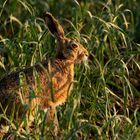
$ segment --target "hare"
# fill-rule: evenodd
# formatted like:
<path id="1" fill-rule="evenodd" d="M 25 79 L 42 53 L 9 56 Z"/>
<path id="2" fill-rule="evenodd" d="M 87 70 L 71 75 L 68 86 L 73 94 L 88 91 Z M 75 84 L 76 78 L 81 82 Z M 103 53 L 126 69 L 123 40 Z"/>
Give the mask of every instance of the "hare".
<path id="1" fill-rule="evenodd" d="M 18 109 L 19 113 L 19 117 L 23 113 L 23 109 L 22 109 L 24 104 L 29 104 L 32 112 L 39 106 L 42 110 L 50 109 L 50 113 L 52 117 L 54 115 L 54 111 L 56 107 L 66 102 L 67 99 L 70 94 L 72 87 L 74 79 L 74 65 L 81 62 L 82 61 L 87 60 L 88 56 L 88 52 L 77 40 L 68 38 L 64 35 L 64 31 L 62 27 L 58 22 L 52 15 L 51 13 L 47 12 L 44 15 L 44 19 L 47 26 L 52 36 L 56 37 L 56 38 L 58 42 L 58 46 L 55 57 L 50 59 L 51 60 L 41 62 L 36 64 L 33 66 L 10 74 L 0 80 L 0 96 L 1 112 L 5 109 L 7 114 L 10 114 L 14 108 Z M 34 93 L 34 98 L 33 96 L 31 100 L 31 97 Z"/>

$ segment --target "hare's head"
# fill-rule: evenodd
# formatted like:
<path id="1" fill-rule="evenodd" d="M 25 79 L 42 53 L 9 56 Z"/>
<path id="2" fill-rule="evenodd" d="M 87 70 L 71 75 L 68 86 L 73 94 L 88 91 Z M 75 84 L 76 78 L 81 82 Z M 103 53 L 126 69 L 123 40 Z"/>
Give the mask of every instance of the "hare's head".
<path id="1" fill-rule="evenodd" d="M 48 28 L 52 35 L 56 37 L 59 43 L 59 45 L 57 51 L 57 56 L 56 56 L 57 58 L 69 60 L 73 62 L 74 63 L 80 63 L 82 61 L 87 59 L 88 57 L 88 52 L 80 43 L 80 42 L 74 39 L 72 39 L 65 37 L 63 28 L 62 27 L 58 22 L 50 13 L 46 12 L 44 16 L 45 16 L 45 21 Z"/>

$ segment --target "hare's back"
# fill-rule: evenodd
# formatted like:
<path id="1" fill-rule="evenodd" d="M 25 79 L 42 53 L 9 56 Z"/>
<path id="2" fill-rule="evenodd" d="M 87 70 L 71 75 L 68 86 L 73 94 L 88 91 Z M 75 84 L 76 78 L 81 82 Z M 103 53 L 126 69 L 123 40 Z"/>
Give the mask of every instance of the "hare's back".
<path id="1" fill-rule="evenodd" d="M 0 80 L 0 90 L 1 88 L 0 92 L 0 94 L 2 90 L 3 92 L 6 90 L 12 90 L 12 89 L 17 87 L 19 84 L 19 78 L 18 73 L 12 73 L 6 76 Z"/>

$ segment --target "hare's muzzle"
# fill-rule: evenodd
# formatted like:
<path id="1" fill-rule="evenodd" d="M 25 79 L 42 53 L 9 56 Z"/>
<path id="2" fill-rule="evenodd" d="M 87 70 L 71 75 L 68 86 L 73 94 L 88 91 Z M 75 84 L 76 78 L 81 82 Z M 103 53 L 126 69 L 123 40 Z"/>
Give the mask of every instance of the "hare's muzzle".
<path id="1" fill-rule="evenodd" d="M 88 60 L 88 55 L 85 55 L 83 58 L 83 63 L 86 69 L 87 67 L 89 70 Z"/>
<path id="2" fill-rule="evenodd" d="M 84 55 L 83 59 L 83 63 L 85 61 L 88 61 L 88 55 Z"/>

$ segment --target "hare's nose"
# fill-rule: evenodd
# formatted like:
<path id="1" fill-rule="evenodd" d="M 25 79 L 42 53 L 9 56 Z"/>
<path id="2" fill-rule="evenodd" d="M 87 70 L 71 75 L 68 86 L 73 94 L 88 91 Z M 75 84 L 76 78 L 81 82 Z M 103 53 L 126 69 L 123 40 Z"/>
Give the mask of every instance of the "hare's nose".
<path id="1" fill-rule="evenodd" d="M 90 56 L 87 54 L 84 55 L 88 58 Z"/>
<path id="2" fill-rule="evenodd" d="M 88 59 L 88 55 L 85 55 L 83 59 L 83 61 L 85 68 L 88 68 L 89 70 Z"/>
<path id="3" fill-rule="evenodd" d="M 84 55 L 83 61 L 87 61 L 88 59 L 88 55 L 86 55 L 88 54 Z"/>

